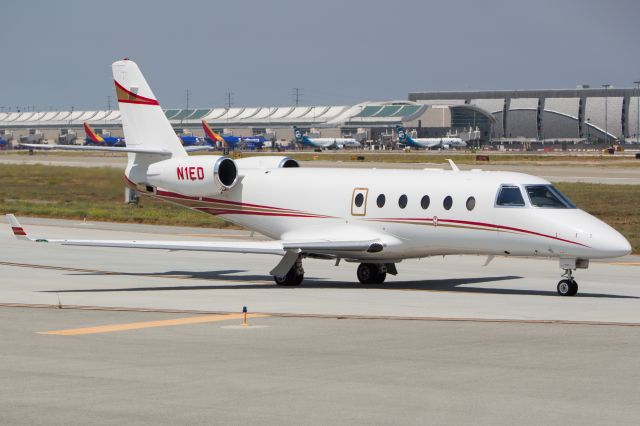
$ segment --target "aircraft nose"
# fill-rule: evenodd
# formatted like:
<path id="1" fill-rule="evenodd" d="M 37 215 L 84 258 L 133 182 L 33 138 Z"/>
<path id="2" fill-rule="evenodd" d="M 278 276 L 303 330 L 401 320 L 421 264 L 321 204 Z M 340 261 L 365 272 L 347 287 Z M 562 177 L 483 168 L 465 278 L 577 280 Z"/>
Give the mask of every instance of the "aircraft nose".
<path id="1" fill-rule="evenodd" d="M 620 257 L 625 256 L 630 254 L 632 250 L 631 246 L 629 242 L 623 235 L 613 229 L 603 240 L 601 244 L 600 250 L 606 254 L 606 257 Z"/>

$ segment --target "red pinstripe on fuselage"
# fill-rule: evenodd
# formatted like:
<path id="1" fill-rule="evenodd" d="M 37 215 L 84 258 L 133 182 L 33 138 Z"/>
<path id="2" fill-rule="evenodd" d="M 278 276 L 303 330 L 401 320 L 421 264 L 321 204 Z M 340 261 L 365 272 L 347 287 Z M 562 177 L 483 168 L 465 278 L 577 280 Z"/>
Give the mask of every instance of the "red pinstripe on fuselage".
<path id="1" fill-rule="evenodd" d="M 222 199 L 209 197 L 193 197 L 162 189 L 157 189 L 155 194 L 146 194 L 163 200 L 179 204 L 192 209 L 218 216 L 240 215 L 269 216 L 273 217 L 294 218 L 337 219 L 337 217 L 298 210 Z M 370 222 L 384 222 L 409 225 L 455 227 L 470 230 L 506 232 L 540 237 L 588 248 L 589 246 L 578 242 L 539 232 L 521 228 L 491 223 L 441 218 L 437 218 L 437 226 L 434 222 L 435 217 L 423 218 L 406 217 L 408 218 L 365 218 L 359 219 Z M 125 176 L 125 180 L 129 186 L 135 188 L 136 185 Z M 224 218 L 232 222 L 233 218 Z"/>

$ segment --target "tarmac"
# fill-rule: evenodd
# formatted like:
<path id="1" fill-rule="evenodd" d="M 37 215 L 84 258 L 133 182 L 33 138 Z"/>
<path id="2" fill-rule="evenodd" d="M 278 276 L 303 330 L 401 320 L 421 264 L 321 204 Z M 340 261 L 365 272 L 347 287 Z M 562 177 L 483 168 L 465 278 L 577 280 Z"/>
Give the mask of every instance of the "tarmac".
<path id="1" fill-rule="evenodd" d="M 640 258 L 632 256 L 593 264 L 575 274 L 581 289 L 576 297 L 557 297 L 555 287 L 560 275 L 557 260 L 498 258 L 484 268 L 484 257 L 456 256 L 406 261 L 398 264 L 399 275 L 376 287 L 357 284 L 354 264 L 305 259 L 305 282 L 298 288 L 279 288 L 267 273 L 278 259 L 272 256 L 175 252 L 64 246 L 15 240 L 5 222 L 0 223 L 0 381 L 0 424 L 19 424 L 279 424 L 636 424 L 640 411 Z M 243 231 L 38 219 L 21 219 L 29 235 L 53 238 L 166 239 L 263 238 Z M 242 326 L 242 306 L 249 308 L 248 326 Z"/>

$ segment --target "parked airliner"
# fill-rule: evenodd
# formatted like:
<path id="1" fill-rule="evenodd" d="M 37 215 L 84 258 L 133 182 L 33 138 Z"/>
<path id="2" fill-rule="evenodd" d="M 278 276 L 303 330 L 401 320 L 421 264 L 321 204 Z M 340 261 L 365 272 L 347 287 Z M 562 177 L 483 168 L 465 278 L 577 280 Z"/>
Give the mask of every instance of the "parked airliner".
<path id="1" fill-rule="evenodd" d="M 295 126 L 293 126 L 295 142 L 304 146 L 309 146 L 314 148 L 325 149 L 357 148 L 362 146 L 359 142 L 353 138 L 311 138 L 303 134 L 301 130 Z"/>
<path id="2" fill-rule="evenodd" d="M 295 160 L 285 157 L 248 157 L 237 160 L 215 155 L 188 156 L 138 67 L 132 60 L 116 61 L 112 66 L 127 148 L 78 147 L 61 149 L 89 148 L 130 153 L 125 171 L 125 182 L 139 193 L 217 216 L 270 237 L 272 241 L 175 241 L 51 239 L 30 237 L 12 214 L 8 215 L 14 234 L 24 240 L 82 246 L 270 254 L 279 258 L 271 273 L 278 285 L 291 286 L 300 285 L 304 278 L 303 258 L 315 258 L 359 263 L 356 277 L 363 284 L 383 283 L 387 274 L 398 274 L 397 264 L 404 259 L 439 255 L 470 254 L 487 256 L 487 263 L 495 256 L 557 257 L 565 276 L 556 287 L 559 295 L 574 296 L 579 289 L 572 273 L 577 268 L 587 268 L 590 259 L 624 256 L 630 253 L 630 244 L 621 234 L 600 220 L 579 209 L 548 181 L 531 175 L 510 172 L 460 171 L 451 160 L 451 170 L 419 170 L 300 168 Z"/>
<path id="3" fill-rule="evenodd" d="M 117 137 L 103 135 L 96 133 L 92 126 L 85 122 L 83 124 L 86 136 L 85 141 L 85 145 L 99 145 L 109 146 L 124 145 L 124 139 Z"/>
<path id="4" fill-rule="evenodd" d="M 230 135 L 221 135 L 215 132 L 205 120 L 202 120 L 201 122 L 205 136 L 205 140 L 208 144 L 213 145 L 217 142 L 220 142 L 230 149 L 233 150 L 241 146 L 250 150 L 261 149 L 266 141 L 266 139 L 262 136 L 256 136 L 242 137 Z"/>
<path id="5" fill-rule="evenodd" d="M 435 149 L 439 148 L 448 149 L 452 147 L 465 147 L 468 145 L 461 138 L 455 137 L 429 138 L 414 138 L 410 136 L 402 126 L 398 125 L 397 124 L 396 129 L 398 136 L 398 142 L 409 147 L 429 149 Z"/>

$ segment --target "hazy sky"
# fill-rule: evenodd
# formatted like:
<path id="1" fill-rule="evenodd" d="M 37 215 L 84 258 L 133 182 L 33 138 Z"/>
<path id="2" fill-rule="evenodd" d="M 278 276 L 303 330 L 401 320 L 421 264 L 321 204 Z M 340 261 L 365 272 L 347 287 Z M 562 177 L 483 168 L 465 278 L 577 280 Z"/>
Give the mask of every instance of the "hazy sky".
<path id="1" fill-rule="evenodd" d="M 2 65 L 0 73 L 0 106 L 14 108 L 35 105 L 37 109 L 105 109 L 108 96 L 114 97 L 110 63 L 125 56 L 137 61 L 164 107 L 185 107 L 185 89 L 189 88 L 191 106 L 224 106 L 226 92 L 232 92 L 235 106 L 292 104 L 292 87 L 302 88 L 301 103 L 309 105 L 346 104 L 378 99 L 405 99 L 409 91 L 440 90 L 570 88 L 582 83 L 596 86 L 606 82 L 618 87 L 627 87 L 640 78 L 640 0 L 550 0 L 521 1 L 387 0 L 351 1 L 347 0 L 169 1 L 102 0 L 98 1 L 22 1 L 0 0 L 2 23 L 0 38 Z"/>

